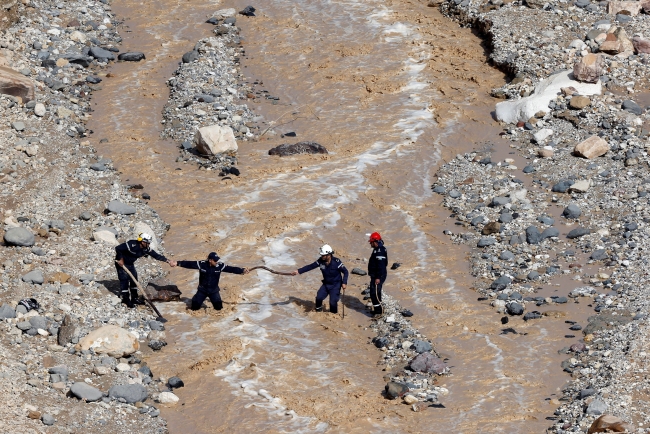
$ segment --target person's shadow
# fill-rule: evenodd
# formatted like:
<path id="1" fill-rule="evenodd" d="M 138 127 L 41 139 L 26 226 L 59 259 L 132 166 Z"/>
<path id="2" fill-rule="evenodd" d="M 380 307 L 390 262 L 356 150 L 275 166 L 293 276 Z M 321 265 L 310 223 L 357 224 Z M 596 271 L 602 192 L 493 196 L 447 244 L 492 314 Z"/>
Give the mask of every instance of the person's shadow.
<path id="1" fill-rule="evenodd" d="M 115 279 L 116 280 L 106 280 L 96 281 L 105 288 L 111 293 L 119 297 L 121 297 L 121 291 L 120 284 L 119 280 Z"/>

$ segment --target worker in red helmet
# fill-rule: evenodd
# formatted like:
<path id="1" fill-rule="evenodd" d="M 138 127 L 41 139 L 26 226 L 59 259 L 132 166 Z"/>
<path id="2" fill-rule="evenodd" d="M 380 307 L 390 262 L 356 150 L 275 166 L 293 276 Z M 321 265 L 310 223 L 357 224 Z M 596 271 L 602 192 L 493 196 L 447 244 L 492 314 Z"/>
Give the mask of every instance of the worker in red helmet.
<path id="1" fill-rule="evenodd" d="M 380 234 L 374 231 L 370 236 L 368 241 L 373 249 L 368 264 L 368 273 L 370 277 L 370 296 L 373 307 L 373 314 L 380 317 L 383 313 L 383 308 L 381 303 L 382 297 L 382 287 L 387 275 L 387 269 L 388 259 L 387 252 Z"/>

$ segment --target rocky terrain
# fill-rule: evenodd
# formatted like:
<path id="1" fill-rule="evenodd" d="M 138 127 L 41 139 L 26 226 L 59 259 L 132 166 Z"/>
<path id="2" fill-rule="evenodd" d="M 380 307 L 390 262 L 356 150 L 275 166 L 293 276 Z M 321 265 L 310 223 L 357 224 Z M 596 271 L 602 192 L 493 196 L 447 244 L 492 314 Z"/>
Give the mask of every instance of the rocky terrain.
<path id="1" fill-rule="evenodd" d="M 107 75 L 103 70 L 109 62 L 118 61 L 116 22 L 106 2 L 21 2 L 11 5 L 16 21 L 0 33 L 0 118 L 0 170 L 2 227 L 0 253 L 0 381 L 2 432 L 42 432 L 45 424 L 50 432 L 74 432 L 93 428 L 111 432 L 164 432 L 166 428 L 157 406 L 177 400 L 171 389 L 183 385 L 176 379 L 160 378 L 150 371 L 142 357 L 165 344 L 164 327 L 147 308 L 127 309 L 116 295 L 119 289 L 113 262 L 115 245 L 146 230 L 157 237 L 155 249 L 162 249 L 160 239 L 168 227 L 146 203 L 148 196 L 141 186 L 122 186 L 110 160 L 96 153 L 89 143 L 84 123 L 92 114 L 89 97 Z M 137 265 L 143 282 L 162 274 L 161 266 L 142 259 Z M 133 53 L 125 59 L 142 58 Z"/>
<path id="2" fill-rule="evenodd" d="M 574 378 L 563 390 L 550 432 L 604 432 L 607 423 L 618 424 L 617 431 L 647 432 L 649 426 L 647 388 L 648 299 L 646 250 L 650 247 L 650 209 L 648 199 L 648 96 L 647 89 L 648 65 L 647 36 L 650 24 L 646 2 L 533 1 L 519 2 L 456 0 L 439 5 L 449 16 L 484 33 L 492 48 L 490 59 L 515 77 L 502 88 L 492 90 L 495 97 L 508 100 L 498 104 L 494 115 L 504 127 L 500 137 L 488 137 L 475 152 L 458 156 L 441 168 L 433 187 L 456 218 L 456 226 L 445 231 L 456 242 L 476 246 L 470 260 L 480 296 L 506 315 L 501 322 L 521 316 L 528 321 L 549 321 L 535 308 L 570 303 L 588 303 L 594 312 L 585 325 L 567 320 L 567 333 L 576 338 L 570 347 L 557 350 L 568 355 L 561 367 Z M 536 296 L 540 284 L 559 285 L 558 296 Z"/>

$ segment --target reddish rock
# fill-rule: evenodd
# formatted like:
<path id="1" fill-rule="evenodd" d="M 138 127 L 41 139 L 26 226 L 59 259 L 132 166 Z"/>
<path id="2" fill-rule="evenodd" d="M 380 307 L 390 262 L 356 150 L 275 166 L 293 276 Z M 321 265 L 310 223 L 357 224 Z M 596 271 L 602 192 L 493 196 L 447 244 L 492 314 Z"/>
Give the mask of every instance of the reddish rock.
<path id="1" fill-rule="evenodd" d="M 639 35 L 635 35 L 632 40 L 633 45 L 636 53 L 639 54 L 643 53 L 648 54 L 650 54 L 650 40 L 645 39 Z"/>
<path id="2" fill-rule="evenodd" d="M 29 78 L 10 68 L 0 66 L 0 94 L 4 94 L 21 98 L 23 103 L 27 103 L 35 98 L 33 81 Z"/>
<path id="3" fill-rule="evenodd" d="M 435 356 L 430 353 L 425 353 L 420 354 L 413 358 L 410 362 L 410 367 L 412 371 L 418 372 L 431 373 L 442 374 L 446 368 L 446 364 L 439 358 Z"/>
<path id="4" fill-rule="evenodd" d="M 580 59 L 581 60 L 574 65 L 573 74 L 578 81 L 592 83 L 597 83 L 603 73 L 604 61 L 601 55 L 590 53 Z"/>
<path id="5" fill-rule="evenodd" d="M 597 136 L 592 136 L 584 141 L 576 145 L 574 149 L 574 154 L 577 156 L 589 159 L 595 158 L 606 154 L 609 150 L 609 146 L 607 142 L 603 139 Z"/>
<path id="6" fill-rule="evenodd" d="M 499 222 L 491 222 L 486 224 L 482 230 L 482 234 L 484 235 L 488 235 L 492 234 L 499 233 L 501 229 L 500 224 Z"/>
<path id="7" fill-rule="evenodd" d="M 594 421 L 588 431 L 588 434 L 602 433 L 607 432 L 633 432 L 633 427 L 621 419 L 615 416 L 604 414 Z"/>
<path id="8" fill-rule="evenodd" d="M 583 343 L 579 342 L 572 345 L 571 344 L 570 350 L 577 353 L 586 351 L 586 345 Z"/>

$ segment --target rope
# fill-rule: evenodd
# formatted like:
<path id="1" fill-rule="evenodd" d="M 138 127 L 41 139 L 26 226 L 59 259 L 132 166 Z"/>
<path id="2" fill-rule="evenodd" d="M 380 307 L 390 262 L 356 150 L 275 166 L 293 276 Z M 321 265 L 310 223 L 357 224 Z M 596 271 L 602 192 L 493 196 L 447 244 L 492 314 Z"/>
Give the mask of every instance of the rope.
<path id="1" fill-rule="evenodd" d="M 292 276 L 292 273 L 283 272 L 279 272 L 271 269 L 265 266 L 255 266 L 257 267 L 250 268 L 249 271 L 252 271 L 258 269 L 262 269 L 270 272 L 274 274 L 288 276 Z"/>

